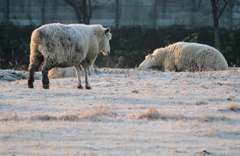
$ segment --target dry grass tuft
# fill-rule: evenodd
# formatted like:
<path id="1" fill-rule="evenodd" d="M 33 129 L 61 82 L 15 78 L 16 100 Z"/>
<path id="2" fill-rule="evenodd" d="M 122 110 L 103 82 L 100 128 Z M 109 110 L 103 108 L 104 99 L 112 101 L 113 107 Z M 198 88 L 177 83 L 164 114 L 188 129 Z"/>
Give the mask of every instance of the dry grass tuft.
<path id="1" fill-rule="evenodd" d="M 148 110 L 147 111 L 142 113 L 143 114 L 140 114 L 138 118 L 140 119 L 144 119 L 145 118 L 149 120 L 157 120 L 161 118 L 160 113 L 154 108 L 148 108 Z"/>
<path id="2" fill-rule="evenodd" d="M 72 114 L 67 113 L 67 114 L 62 115 L 58 117 L 46 114 L 42 115 L 35 115 L 30 118 L 30 119 L 34 120 L 47 121 L 55 120 L 56 122 L 56 120 L 63 121 L 61 120 L 66 121 L 70 121 L 72 122 L 77 121 L 79 120 L 79 116 L 78 115 L 74 113 L 75 114 L 70 113 Z"/>
<path id="3" fill-rule="evenodd" d="M 240 104 L 238 103 L 231 103 L 228 108 L 228 110 L 236 112 L 240 112 Z"/>
<path id="4" fill-rule="evenodd" d="M 207 105 L 208 103 L 206 101 L 202 100 L 197 100 L 196 103 L 196 105 Z"/>
<path id="5" fill-rule="evenodd" d="M 117 114 L 109 108 L 107 107 L 100 106 L 96 107 L 92 110 L 89 111 L 85 113 L 81 116 L 84 119 L 98 120 L 102 120 L 104 118 L 109 118 L 107 117 L 113 118 L 113 117 L 115 118 Z"/>
<path id="6" fill-rule="evenodd" d="M 194 154 L 197 156 L 203 156 L 210 155 L 214 155 L 214 154 L 208 151 L 204 150 L 201 151 Z"/>
<path id="7" fill-rule="evenodd" d="M 207 116 L 203 118 L 203 121 L 206 122 L 210 122 L 219 121 L 217 122 L 222 121 L 226 121 L 230 120 L 230 119 L 224 116 Z"/>
<path id="8" fill-rule="evenodd" d="M 65 121 L 72 121 L 70 122 L 78 121 L 79 120 L 79 116 L 77 115 L 62 115 L 64 116 L 60 116 L 59 119 Z"/>
<path id="9" fill-rule="evenodd" d="M 37 115 L 30 118 L 33 120 L 37 120 L 44 121 L 57 120 L 57 117 L 51 116 L 46 114 L 44 115 Z"/>
<path id="10" fill-rule="evenodd" d="M 18 119 L 17 118 L 17 114 L 14 112 L 7 114 L 3 114 L 1 115 L 0 113 L 0 121 L 10 121 Z"/>
<path id="11" fill-rule="evenodd" d="M 140 91 L 135 89 L 131 92 L 136 94 L 140 93 L 138 92 Z"/>
<path id="12" fill-rule="evenodd" d="M 229 105 L 222 109 L 218 109 L 218 111 L 223 111 L 221 112 L 229 111 L 236 112 L 240 112 L 240 103 L 230 103 Z"/>

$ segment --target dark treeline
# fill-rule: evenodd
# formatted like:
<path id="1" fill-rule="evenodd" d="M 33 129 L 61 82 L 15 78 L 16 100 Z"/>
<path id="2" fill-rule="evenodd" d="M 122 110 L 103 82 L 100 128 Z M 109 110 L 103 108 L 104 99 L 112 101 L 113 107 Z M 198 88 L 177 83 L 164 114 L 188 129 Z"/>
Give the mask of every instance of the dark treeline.
<path id="1" fill-rule="evenodd" d="M 95 63 L 97 67 L 110 67 L 125 68 L 136 67 L 143 61 L 145 57 L 148 53 L 152 53 L 154 49 L 168 45 L 179 41 L 194 42 L 205 44 L 212 46 L 214 46 L 214 38 L 213 31 L 212 27 L 203 27 L 191 29 L 188 29 L 183 26 L 179 25 L 174 25 L 176 26 L 164 27 L 157 29 L 148 28 L 144 27 L 123 27 L 117 30 L 112 30 L 113 37 L 111 41 L 111 55 L 106 57 L 99 55 Z M 31 32 L 37 27 L 33 25 L 31 26 L 18 26 L 11 24 L 0 24 L 0 69 L 6 69 L 27 70 L 29 62 L 30 42 Z M 230 66 L 240 66 L 240 29 L 236 30 L 220 29 L 221 47 L 221 51 Z"/>
<path id="2" fill-rule="evenodd" d="M 35 26 L 26 26 L 22 27 L 20 26 L 16 26 L 11 23 L 7 24 L 1 24 L 0 27 L 0 69 L 12 69 L 23 70 L 27 70 L 29 62 L 30 46 L 30 38 L 32 31 L 37 27 Z"/>

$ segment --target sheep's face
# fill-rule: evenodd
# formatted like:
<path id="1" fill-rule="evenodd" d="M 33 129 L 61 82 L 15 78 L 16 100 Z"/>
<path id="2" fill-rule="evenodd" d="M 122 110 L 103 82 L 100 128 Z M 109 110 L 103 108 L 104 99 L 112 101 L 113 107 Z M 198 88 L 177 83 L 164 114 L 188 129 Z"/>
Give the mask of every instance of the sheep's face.
<path id="1" fill-rule="evenodd" d="M 112 36 L 110 32 L 110 28 L 106 28 L 104 31 L 104 33 L 102 43 L 100 49 L 100 51 L 104 54 L 102 55 L 106 55 L 105 56 L 110 54 L 110 43 L 109 42 Z"/>
<path id="2" fill-rule="evenodd" d="M 153 63 L 152 64 L 154 56 L 155 55 L 149 54 L 145 57 L 145 59 L 139 66 L 140 69 L 147 69 L 151 67 L 152 67 Z"/>

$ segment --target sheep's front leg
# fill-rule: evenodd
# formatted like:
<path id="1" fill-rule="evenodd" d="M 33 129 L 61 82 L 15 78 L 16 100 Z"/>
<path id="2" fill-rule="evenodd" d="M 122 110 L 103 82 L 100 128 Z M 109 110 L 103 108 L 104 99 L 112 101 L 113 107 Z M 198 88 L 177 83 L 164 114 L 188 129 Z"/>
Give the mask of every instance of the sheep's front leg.
<path id="1" fill-rule="evenodd" d="M 28 85 L 29 88 L 34 88 L 33 81 L 34 83 L 34 75 L 35 71 L 37 71 L 43 61 L 43 57 L 39 56 L 34 56 L 36 57 L 31 57 L 34 59 L 30 59 L 29 70 Z"/>
<path id="2" fill-rule="evenodd" d="M 29 68 L 29 72 L 28 83 L 28 88 L 34 88 L 33 84 L 34 80 L 34 77 L 35 69 L 31 68 L 30 70 Z"/>
<path id="3" fill-rule="evenodd" d="M 49 89 L 49 81 L 48 74 L 48 70 L 44 69 L 42 71 L 42 80 L 43 88 L 45 89 Z"/>
<path id="4" fill-rule="evenodd" d="M 81 83 L 81 80 L 80 75 L 81 77 L 80 72 L 80 67 L 81 66 L 78 65 L 74 66 L 74 67 L 78 81 L 78 83 L 77 88 L 82 89 L 83 87 Z"/>
<path id="5" fill-rule="evenodd" d="M 85 88 L 88 89 L 92 89 L 89 82 L 88 76 L 89 66 L 84 69 L 85 71 Z"/>

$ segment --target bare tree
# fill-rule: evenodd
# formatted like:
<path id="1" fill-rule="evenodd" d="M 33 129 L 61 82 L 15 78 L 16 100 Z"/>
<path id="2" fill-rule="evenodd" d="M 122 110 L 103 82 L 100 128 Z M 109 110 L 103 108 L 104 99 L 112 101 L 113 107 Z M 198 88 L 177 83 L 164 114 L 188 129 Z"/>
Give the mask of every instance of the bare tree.
<path id="1" fill-rule="evenodd" d="M 191 8 L 190 19 L 189 27 L 194 27 L 195 25 L 195 13 L 199 11 L 201 7 L 202 0 L 192 0 Z"/>
<path id="2" fill-rule="evenodd" d="M 227 5 L 231 0 L 211 0 L 212 9 L 213 21 L 214 38 L 215 44 L 215 48 L 219 50 L 220 50 L 220 45 L 219 28 L 219 20 Z"/>
<path id="3" fill-rule="evenodd" d="M 10 11 L 9 6 L 9 0 L 4 0 L 4 22 L 8 24 L 9 22 L 9 9 Z"/>
<path id="4" fill-rule="evenodd" d="M 94 11 L 99 8 L 103 6 L 108 3 L 109 0 L 105 0 L 105 2 L 100 2 L 96 0 L 63 0 L 72 7 L 79 23 L 89 24 L 92 16 L 93 11 Z M 93 7 L 92 3 L 93 1 L 95 5 Z"/>
<path id="5" fill-rule="evenodd" d="M 118 29 L 119 27 L 120 11 L 120 5 L 119 0 L 115 0 L 115 28 Z"/>
<path id="6" fill-rule="evenodd" d="M 42 0 L 41 3 L 41 23 L 42 25 L 45 24 L 45 8 L 44 10 L 45 6 L 45 0 Z"/>

